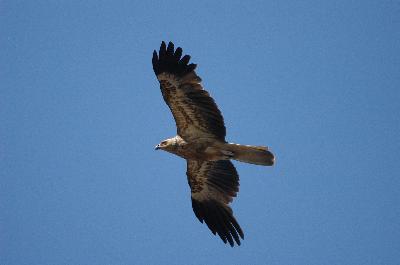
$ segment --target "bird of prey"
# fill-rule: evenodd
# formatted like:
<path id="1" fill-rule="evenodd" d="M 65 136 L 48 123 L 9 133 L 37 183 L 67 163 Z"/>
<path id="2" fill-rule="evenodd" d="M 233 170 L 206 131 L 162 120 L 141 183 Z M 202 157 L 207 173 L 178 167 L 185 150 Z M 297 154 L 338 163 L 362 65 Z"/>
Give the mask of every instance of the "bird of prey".
<path id="1" fill-rule="evenodd" d="M 224 243 L 228 242 L 233 247 L 235 242 L 240 246 L 240 239 L 244 238 L 243 231 L 233 215 L 229 204 L 236 195 L 239 189 L 239 176 L 230 159 L 258 165 L 270 166 L 274 165 L 274 155 L 264 146 L 254 146 L 229 143 L 225 140 L 226 130 L 221 113 L 213 99 L 201 84 L 201 79 L 195 72 L 196 64 L 189 63 L 190 56 L 185 54 L 182 58 L 182 48 L 174 49 L 174 44 L 169 42 L 168 47 L 163 40 L 158 53 L 154 50 L 152 61 L 153 69 L 159 82 L 163 98 L 169 107 L 175 120 L 177 129 L 177 135 L 163 141 L 155 147 L 156 150 L 160 149 L 184 158 L 187 162 L 187 169 L 186 173 L 191 192 L 191 198 L 193 211 L 200 222 L 204 221 L 213 234 L 218 234 Z"/>

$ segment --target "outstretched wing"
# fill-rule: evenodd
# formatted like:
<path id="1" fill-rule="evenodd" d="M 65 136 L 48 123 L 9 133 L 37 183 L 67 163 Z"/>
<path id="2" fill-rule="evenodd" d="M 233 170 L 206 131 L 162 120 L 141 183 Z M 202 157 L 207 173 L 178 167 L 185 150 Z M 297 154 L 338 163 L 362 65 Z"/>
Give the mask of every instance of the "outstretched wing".
<path id="1" fill-rule="evenodd" d="M 240 240 L 239 235 L 243 239 L 244 235 L 240 226 L 233 215 L 232 210 L 228 205 L 237 194 L 239 185 L 239 177 L 235 168 L 229 160 L 211 161 L 207 161 L 187 160 L 187 170 L 188 182 L 191 189 L 192 208 L 196 216 L 200 222 L 205 222 L 214 235 L 218 234 L 225 243 L 229 242 L 231 246 L 234 246 L 234 239 L 239 246 Z"/>
<path id="2" fill-rule="evenodd" d="M 201 79 L 195 72 L 196 64 L 189 64 L 190 56 L 186 55 L 181 58 L 182 54 L 182 50 L 179 46 L 175 51 L 173 42 L 169 42 L 168 47 L 162 41 L 158 56 L 156 51 L 154 51 L 152 61 L 154 71 L 159 81 L 162 94 L 165 101 L 170 108 L 176 122 L 178 136 L 179 135 L 186 140 L 192 140 L 198 138 L 211 138 L 225 141 L 226 130 L 222 115 L 215 102 L 206 90 L 200 85 Z"/>

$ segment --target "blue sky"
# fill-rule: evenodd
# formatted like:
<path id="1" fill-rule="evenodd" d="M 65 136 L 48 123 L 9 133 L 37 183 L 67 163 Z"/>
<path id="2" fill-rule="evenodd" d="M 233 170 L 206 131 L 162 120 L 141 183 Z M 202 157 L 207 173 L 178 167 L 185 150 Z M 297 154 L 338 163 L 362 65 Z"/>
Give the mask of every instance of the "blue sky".
<path id="1" fill-rule="evenodd" d="M 38 264 L 358 264 L 398 264 L 400 257 L 400 163 L 400 114 L 400 2 L 392 1 L 169 1 L 0 1 L 0 264 Z M 197 220 L 192 212 L 184 160 L 153 149 L 160 141 L 175 134 L 175 124 L 162 98 L 151 65 L 151 56 L 162 40 L 171 41 L 191 55 L 205 86 L 214 97 L 224 115 L 228 141 L 246 144 L 269 145 L 276 155 L 278 163 L 272 168 L 235 163 L 241 178 L 240 194 L 231 206 L 246 235 L 242 246 L 233 248 L 225 245 Z"/>

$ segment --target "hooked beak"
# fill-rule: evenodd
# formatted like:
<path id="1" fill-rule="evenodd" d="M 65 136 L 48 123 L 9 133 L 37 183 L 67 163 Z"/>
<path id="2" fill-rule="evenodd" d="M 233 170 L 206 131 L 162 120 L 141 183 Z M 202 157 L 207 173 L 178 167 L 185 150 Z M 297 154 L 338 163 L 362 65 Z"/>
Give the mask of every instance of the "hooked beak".
<path id="1" fill-rule="evenodd" d="M 155 146 L 155 150 L 157 150 L 161 148 L 159 147 L 161 146 L 157 145 Z"/>

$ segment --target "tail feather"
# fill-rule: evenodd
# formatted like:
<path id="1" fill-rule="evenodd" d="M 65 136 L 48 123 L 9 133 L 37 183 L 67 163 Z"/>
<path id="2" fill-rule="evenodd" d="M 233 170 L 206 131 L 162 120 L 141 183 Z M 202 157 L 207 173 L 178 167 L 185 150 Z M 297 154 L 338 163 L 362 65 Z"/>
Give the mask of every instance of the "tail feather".
<path id="1" fill-rule="evenodd" d="M 271 166 L 275 163 L 275 158 L 272 152 L 269 151 L 267 147 L 263 146 L 257 146 L 243 145 L 231 143 L 226 144 L 224 149 L 228 151 L 233 152 L 233 159 L 243 162 L 259 165 Z"/>

